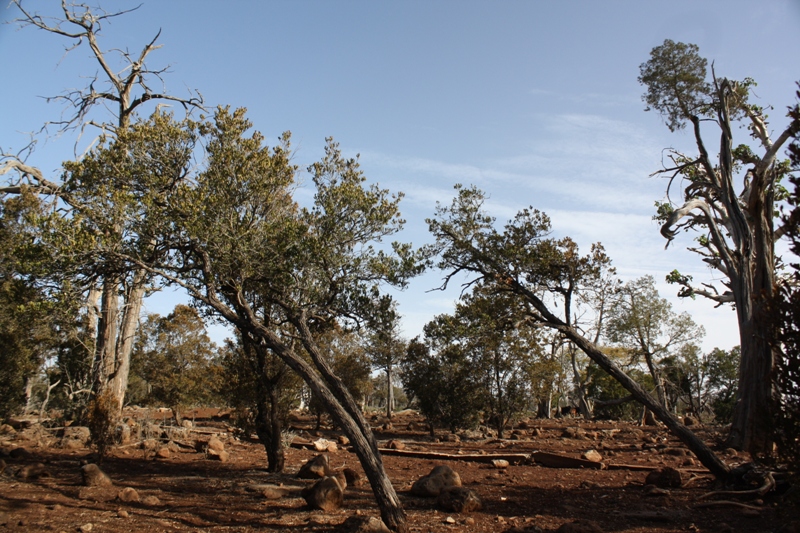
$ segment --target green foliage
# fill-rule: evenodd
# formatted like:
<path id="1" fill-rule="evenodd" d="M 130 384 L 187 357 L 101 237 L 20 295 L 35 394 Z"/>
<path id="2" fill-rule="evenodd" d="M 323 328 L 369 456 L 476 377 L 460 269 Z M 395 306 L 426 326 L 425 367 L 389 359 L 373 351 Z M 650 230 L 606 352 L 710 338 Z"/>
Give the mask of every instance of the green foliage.
<path id="1" fill-rule="evenodd" d="M 190 406 L 218 404 L 218 398 L 215 392 L 220 388 L 221 367 L 215 359 L 216 348 L 207 335 L 203 321 L 194 308 L 179 304 L 166 318 L 152 313 L 140 328 L 133 356 L 132 370 L 146 383 L 148 393 L 144 400 L 147 404 L 166 406 L 175 410 L 177 417 L 180 410 Z"/>
<path id="2" fill-rule="evenodd" d="M 75 309 L 67 296 L 69 287 L 60 282 L 58 277 L 45 278 L 49 264 L 49 258 L 38 238 L 39 233 L 34 222 L 43 209 L 41 202 L 29 189 L 23 187 L 21 194 L 15 197 L 0 199 L 0 420 L 24 405 L 26 381 L 36 377 L 46 359 L 53 357 L 70 331 L 65 319 Z"/>
<path id="3" fill-rule="evenodd" d="M 608 311 L 606 334 L 610 342 L 627 349 L 631 356 L 631 363 L 641 363 L 646 365 L 655 384 L 660 403 L 672 411 L 676 409 L 675 403 L 670 404 L 665 388 L 680 388 L 682 377 L 678 374 L 673 376 L 677 382 L 669 383 L 668 376 L 661 367 L 664 360 L 674 358 L 679 354 L 692 349 L 693 345 L 701 340 L 705 333 L 703 327 L 697 325 L 687 313 L 676 314 L 668 301 L 659 295 L 652 276 L 646 276 L 628 282 L 618 289 L 614 305 Z M 678 399 L 673 395 L 672 400 Z"/>
<path id="4" fill-rule="evenodd" d="M 406 395 L 414 402 L 432 426 L 443 425 L 453 431 L 458 429 L 475 427 L 481 419 L 481 410 L 485 403 L 481 395 L 481 388 L 465 351 L 454 345 L 441 349 L 432 350 L 427 341 L 423 343 L 418 339 L 414 339 L 409 344 L 406 355 L 401 364 L 402 371 L 401 378 Z M 442 317 L 427 326 L 426 329 L 443 329 L 448 327 L 447 319 Z"/>
<path id="5" fill-rule="evenodd" d="M 729 423 L 732 418 L 737 396 L 739 369 L 741 354 L 740 347 L 736 346 L 730 350 L 713 349 L 705 358 L 704 363 L 707 382 L 706 386 L 711 399 L 711 405 L 715 420 L 719 423 Z"/>
<path id="6" fill-rule="evenodd" d="M 707 60 L 699 56 L 699 48 L 693 44 L 686 44 L 666 39 L 663 44 L 652 49 L 649 60 L 640 66 L 639 83 L 647 86 L 647 93 L 642 97 L 647 105 L 646 110 L 654 109 L 660 113 L 671 131 L 679 130 L 685 127 L 686 121 L 690 116 L 707 114 L 711 113 L 710 100 L 711 86 L 705 81 L 706 75 Z"/>

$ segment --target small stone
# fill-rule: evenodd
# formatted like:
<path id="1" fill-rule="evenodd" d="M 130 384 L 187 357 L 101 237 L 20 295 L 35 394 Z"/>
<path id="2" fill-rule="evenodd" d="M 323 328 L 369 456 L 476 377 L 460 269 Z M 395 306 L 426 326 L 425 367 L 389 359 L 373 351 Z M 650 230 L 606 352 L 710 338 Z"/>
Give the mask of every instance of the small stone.
<path id="1" fill-rule="evenodd" d="M 493 467 L 497 469 L 505 469 L 509 467 L 509 463 L 507 460 L 501 459 L 493 459 L 492 462 Z"/>
<path id="2" fill-rule="evenodd" d="M 444 522 L 448 524 L 455 524 L 456 522 L 456 521 L 453 517 L 449 516 L 445 518 Z"/>
<path id="3" fill-rule="evenodd" d="M 169 459 L 171 455 L 171 452 L 169 448 L 170 447 L 164 446 L 158 449 L 156 453 L 156 458 L 163 459 Z"/>
<path id="4" fill-rule="evenodd" d="M 219 452 L 224 451 L 224 445 L 221 440 L 216 437 L 212 437 L 207 441 L 206 447 L 208 451 L 214 451 Z"/>
<path id="5" fill-rule="evenodd" d="M 593 449 L 591 449 L 584 452 L 581 456 L 582 458 L 592 462 L 598 463 L 602 462 L 603 458 L 601 454 Z"/>
<path id="6" fill-rule="evenodd" d="M 337 442 L 342 446 L 346 446 L 350 444 L 350 442 L 349 438 L 343 435 L 341 435 L 337 438 Z"/>
<path id="7" fill-rule="evenodd" d="M 134 488 L 130 487 L 126 487 L 121 490 L 118 494 L 118 499 L 123 502 L 127 503 L 136 502 L 140 502 L 140 497 L 138 493 Z"/>
<path id="8" fill-rule="evenodd" d="M 393 440 L 388 441 L 386 445 L 387 448 L 390 449 L 401 450 L 405 449 L 406 445 L 401 441 L 395 439 L 391 439 Z"/>
<path id="9" fill-rule="evenodd" d="M 86 523 L 78 528 L 81 533 L 87 533 L 93 530 L 93 524 L 91 523 Z"/>
<path id="10" fill-rule="evenodd" d="M 471 526 L 475 524 L 475 519 L 471 517 L 466 517 L 463 522 L 465 526 L 466 525 Z"/>
<path id="11" fill-rule="evenodd" d="M 129 514 L 126 510 L 121 510 L 118 510 L 117 515 L 118 517 L 123 518 L 129 518 L 130 515 Z"/>

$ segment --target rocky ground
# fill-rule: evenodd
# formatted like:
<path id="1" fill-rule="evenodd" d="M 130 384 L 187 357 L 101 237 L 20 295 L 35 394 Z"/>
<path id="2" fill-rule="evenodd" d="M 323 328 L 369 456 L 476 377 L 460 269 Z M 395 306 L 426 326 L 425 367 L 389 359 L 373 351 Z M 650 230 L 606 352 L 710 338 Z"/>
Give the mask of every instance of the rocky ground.
<path id="1" fill-rule="evenodd" d="M 411 532 L 599 531 L 608 532 L 799 532 L 792 501 L 779 489 L 759 498 L 710 497 L 706 494 L 716 489 L 711 477 L 683 446 L 662 429 L 615 422 L 589 422 L 577 419 L 530 420 L 502 440 L 475 433 L 429 437 L 417 415 L 408 411 L 395 416 L 390 426 L 380 416 L 372 419 L 380 445 L 396 449 L 385 453 L 384 462 L 408 515 Z M 128 444 L 117 446 L 95 470 L 96 458 L 85 444 L 83 429 L 54 430 L 36 425 L 0 428 L 0 528 L 21 531 L 93 532 L 252 531 L 310 532 L 345 531 L 345 520 L 379 516 L 368 483 L 357 480 L 361 471 L 357 458 L 331 429 L 314 432 L 311 418 L 294 417 L 295 446 L 287 450 L 285 474 L 270 474 L 265 471 L 265 451 L 256 439 L 236 439 L 226 421 L 195 418 L 191 428 L 157 428 L 153 414 L 131 413 L 131 435 Z M 302 466 L 320 454 L 312 444 L 321 437 L 337 444 L 326 451 L 331 471 L 350 469 L 341 507 L 326 511 L 310 508 L 302 494 L 316 481 L 296 477 Z M 448 465 L 459 477 L 462 487 L 480 499 L 481 509 L 468 512 L 447 511 L 436 497 L 415 496 L 412 485 L 438 465 Z M 719 452 L 727 464 L 736 465 L 747 462 L 747 457 L 730 450 Z M 645 482 L 666 467 L 671 467 L 658 487 Z M 718 436 L 708 427 L 698 431 L 713 446 Z M 500 453 L 509 464 L 496 460 Z M 538 463 L 523 459 L 530 454 Z"/>

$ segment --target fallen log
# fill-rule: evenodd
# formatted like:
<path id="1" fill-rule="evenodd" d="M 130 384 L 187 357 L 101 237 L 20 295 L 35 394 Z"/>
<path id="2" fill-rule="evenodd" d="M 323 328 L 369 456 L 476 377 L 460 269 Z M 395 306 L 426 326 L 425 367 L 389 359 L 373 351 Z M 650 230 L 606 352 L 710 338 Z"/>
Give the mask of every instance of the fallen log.
<path id="1" fill-rule="evenodd" d="M 578 468 L 601 469 L 606 469 L 605 463 L 591 461 L 584 459 L 577 458 L 546 452 L 534 452 L 530 455 L 535 462 L 544 466 L 555 468 Z"/>
<path id="2" fill-rule="evenodd" d="M 487 454 L 449 454 L 437 452 L 418 451 L 410 450 L 401 450 L 385 448 L 380 448 L 379 451 L 382 455 L 390 455 L 424 459 L 441 460 L 462 460 L 466 461 L 490 463 L 494 460 L 500 459 L 508 461 L 511 464 L 516 464 L 527 463 L 531 461 L 531 454 L 517 453 Z"/>

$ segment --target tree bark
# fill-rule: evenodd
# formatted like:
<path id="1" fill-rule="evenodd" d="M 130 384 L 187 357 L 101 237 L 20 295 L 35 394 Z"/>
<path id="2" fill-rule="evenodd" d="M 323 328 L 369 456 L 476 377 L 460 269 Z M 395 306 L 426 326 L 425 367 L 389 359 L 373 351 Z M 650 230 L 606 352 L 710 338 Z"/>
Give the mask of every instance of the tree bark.
<path id="1" fill-rule="evenodd" d="M 146 272 L 138 268 L 134 273 L 131 285 L 124 298 L 124 307 L 120 327 L 120 332 L 116 348 L 115 359 L 115 370 L 109 385 L 117 403 L 118 412 L 121 412 L 123 406 L 129 378 L 131 357 L 135 335 L 138 325 L 145 292 Z"/>

